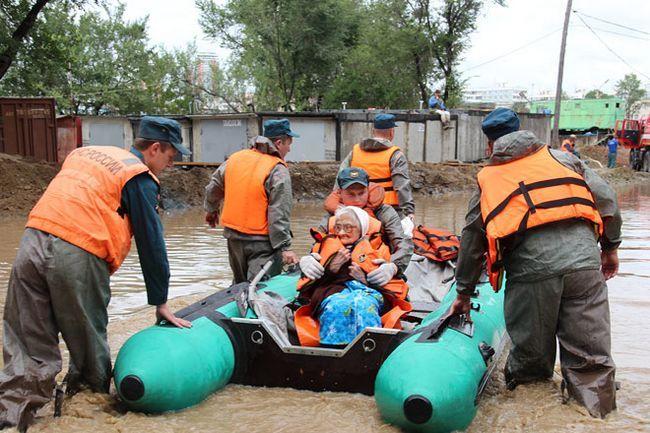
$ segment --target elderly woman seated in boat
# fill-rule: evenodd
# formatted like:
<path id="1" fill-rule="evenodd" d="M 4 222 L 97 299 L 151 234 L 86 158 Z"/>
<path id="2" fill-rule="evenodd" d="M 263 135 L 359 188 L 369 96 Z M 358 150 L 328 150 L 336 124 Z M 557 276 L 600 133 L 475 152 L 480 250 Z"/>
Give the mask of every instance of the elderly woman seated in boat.
<path id="1" fill-rule="evenodd" d="M 370 240 L 366 235 L 371 225 L 382 224 L 368 215 L 363 209 L 351 206 L 339 208 L 330 221 L 328 234 L 312 228 L 312 235 L 316 242 L 311 253 L 325 269 L 323 276 L 315 281 L 303 275 L 298 284 L 299 295 L 297 300 L 303 305 L 296 311 L 295 322 L 300 343 L 305 346 L 315 346 L 319 345 L 336 346 L 346 345 L 367 327 L 383 327 L 400 328 L 400 316 L 411 310 L 410 304 L 405 300 L 409 288 L 402 279 L 394 278 L 381 288 L 368 283 L 366 275 L 376 269 L 382 264 L 390 260 L 390 253 L 386 245 L 382 244 L 380 238 Z"/>

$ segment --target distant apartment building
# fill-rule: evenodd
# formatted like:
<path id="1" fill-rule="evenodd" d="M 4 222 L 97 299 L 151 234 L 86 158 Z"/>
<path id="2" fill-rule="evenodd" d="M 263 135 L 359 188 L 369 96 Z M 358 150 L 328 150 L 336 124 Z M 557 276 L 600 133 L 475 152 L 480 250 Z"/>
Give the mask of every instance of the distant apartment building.
<path id="1" fill-rule="evenodd" d="M 556 89 L 539 89 L 535 91 L 530 93 L 528 97 L 530 101 L 545 101 L 555 99 Z M 581 89 L 577 88 L 572 91 L 567 90 L 563 90 L 563 99 L 584 99 L 586 94 L 588 93 L 589 89 Z"/>
<path id="2" fill-rule="evenodd" d="M 501 106 L 510 107 L 519 102 L 528 102 L 525 96 L 527 91 L 522 87 L 515 87 L 497 86 L 499 87 L 487 88 L 478 88 L 466 90 L 463 95 L 464 102 L 472 104 L 490 103 L 494 103 L 497 107 Z"/>
<path id="3" fill-rule="evenodd" d="M 556 98 L 555 97 L 555 90 L 545 89 L 540 89 L 531 95 L 530 100 L 533 101 L 542 101 L 552 99 Z"/>
<path id="4" fill-rule="evenodd" d="M 199 53 L 197 56 L 197 61 L 191 73 L 190 82 L 194 84 L 194 91 L 195 97 L 193 105 L 193 113 L 208 112 L 220 112 L 231 111 L 221 98 L 217 97 L 219 83 L 217 82 L 219 63 L 217 55 L 209 53 Z"/>
<path id="5" fill-rule="evenodd" d="M 215 77 L 218 66 L 218 58 L 215 54 L 202 53 L 198 53 L 198 60 L 196 68 L 196 81 L 203 87 L 211 91 L 215 88 L 218 83 L 215 82 Z"/>

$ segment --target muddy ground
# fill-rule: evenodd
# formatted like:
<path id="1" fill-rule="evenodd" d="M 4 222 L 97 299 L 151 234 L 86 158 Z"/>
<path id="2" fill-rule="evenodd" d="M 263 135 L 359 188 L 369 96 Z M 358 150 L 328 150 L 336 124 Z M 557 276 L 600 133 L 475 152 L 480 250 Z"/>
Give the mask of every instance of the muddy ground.
<path id="1" fill-rule="evenodd" d="M 0 153 L 0 216 L 25 216 L 40 197 L 50 181 L 58 171 L 59 166 L 55 164 L 40 162 Z M 410 167 L 413 190 L 416 195 L 428 196 L 442 193 L 472 190 L 476 184 L 476 174 L 482 166 L 474 164 L 454 164 L 412 163 Z M 194 167 L 190 169 L 178 168 L 165 172 L 161 177 L 163 207 L 167 210 L 179 210 L 202 205 L 203 201 L 204 187 L 208 183 L 214 168 Z M 299 201 L 322 200 L 332 188 L 339 163 L 316 163 L 306 162 L 289 164 L 293 184 L 294 198 Z M 637 173 L 624 166 L 613 170 L 601 169 L 593 160 L 590 164 L 606 179 L 614 184 L 650 181 L 650 175 L 646 173 Z M 606 151 L 602 146 L 580 149 L 583 155 L 606 165 Z M 620 164 L 626 163 L 627 153 L 621 152 L 619 156 Z"/>
<path id="2" fill-rule="evenodd" d="M 607 167 L 608 159 L 608 151 L 606 146 L 587 146 L 578 148 L 582 158 L 587 161 L 594 160 L 598 162 L 589 164 L 594 168 L 599 168 L 602 164 L 602 167 Z M 629 167 L 629 149 L 619 148 L 617 155 L 617 167 Z"/>

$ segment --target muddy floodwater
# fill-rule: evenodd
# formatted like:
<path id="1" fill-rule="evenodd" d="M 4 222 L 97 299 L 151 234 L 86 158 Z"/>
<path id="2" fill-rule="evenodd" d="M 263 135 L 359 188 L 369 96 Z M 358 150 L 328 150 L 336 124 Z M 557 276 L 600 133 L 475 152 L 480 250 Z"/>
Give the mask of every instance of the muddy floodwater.
<path id="1" fill-rule="evenodd" d="M 650 184 L 619 189 L 619 197 L 624 219 L 623 234 L 624 240 L 619 253 L 621 264 L 619 276 L 609 282 L 613 352 L 617 367 L 617 379 L 622 386 L 618 394 L 618 411 L 603 420 L 591 419 L 582 408 L 574 404 L 562 404 L 559 389 L 559 374 L 550 382 L 520 387 L 513 391 L 505 390 L 501 370 L 496 370 L 479 406 L 478 414 L 468 432 L 591 432 L 650 431 Z M 298 429 L 311 432 L 390 432 L 399 430 L 382 422 L 371 396 L 340 393 L 318 393 L 288 389 L 269 389 L 229 385 L 196 407 L 177 413 L 149 416 L 125 411 L 114 397 L 84 392 L 66 401 L 61 418 L 53 419 L 51 404 L 39 413 L 38 423 L 30 431 L 64 432 L 122 432 L 153 431 L 157 433 L 174 432 L 294 432 Z M 219 229 L 207 229 L 199 209 L 178 214 L 164 215 L 164 221 L 172 279 L 170 291 L 171 305 L 178 309 L 229 285 L 230 275 L 225 242 Z M 110 308 L 109 340 L 113 357 L 129 336 L 154 322 L 153 308 L 147 306 L 143 280 L 135 248 L 112 280 L 112 297 Z M 468 195 L 458 194 L 417 201 L 417 220 L 426 224 L 461 232 Z M 0 219 L 0 309 L 4 309 L 4 301 L 10 270 L 20 240 L 24 218 Z M 292 221 L 295 251 L 301 255 L 310 245 L 306 230 L 322 217 L 321 206 L 314 204 L 296 204 Z"/>

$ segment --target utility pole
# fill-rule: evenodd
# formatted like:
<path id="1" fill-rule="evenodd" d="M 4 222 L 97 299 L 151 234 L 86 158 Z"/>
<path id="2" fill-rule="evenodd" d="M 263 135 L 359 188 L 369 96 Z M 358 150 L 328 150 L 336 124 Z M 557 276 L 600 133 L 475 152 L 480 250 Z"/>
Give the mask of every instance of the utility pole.
<path id="1" fill-rule="evenodd" d="M 563 29 L 560 53 L 557 83 L 555 99 L 554 120 L 553 129 L 551 139 L 551 146 L 554 147 L 559 143 L 559 126 L 561 110 L 562 85 L 565 53 L 566 47 L 566 42 L 571 11 L 572 0 L 567 0 L 567 4 Z"/>

